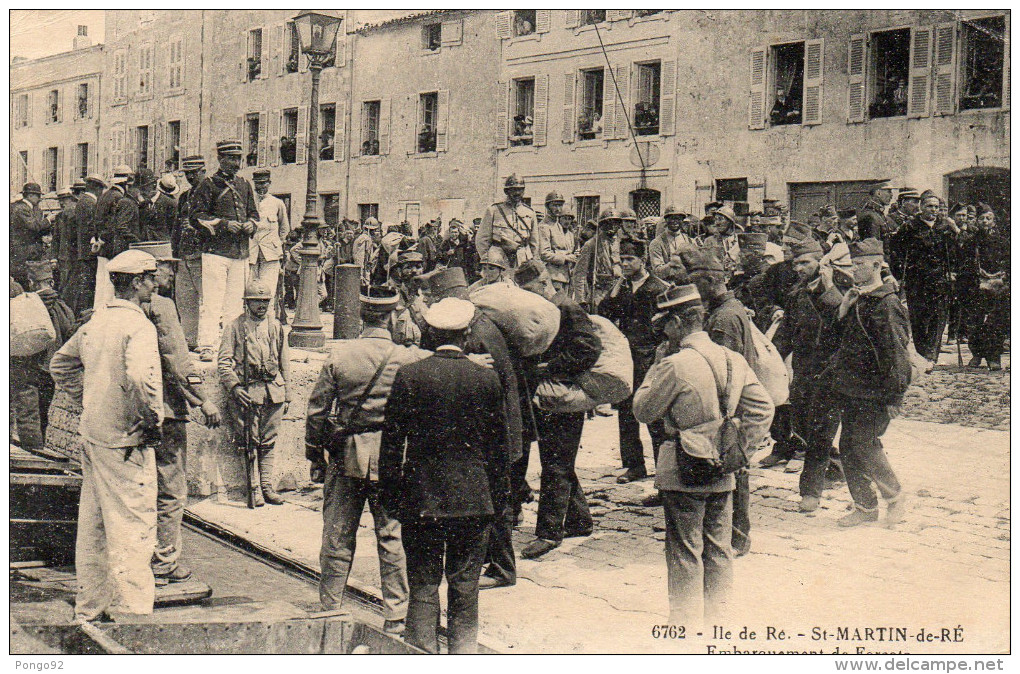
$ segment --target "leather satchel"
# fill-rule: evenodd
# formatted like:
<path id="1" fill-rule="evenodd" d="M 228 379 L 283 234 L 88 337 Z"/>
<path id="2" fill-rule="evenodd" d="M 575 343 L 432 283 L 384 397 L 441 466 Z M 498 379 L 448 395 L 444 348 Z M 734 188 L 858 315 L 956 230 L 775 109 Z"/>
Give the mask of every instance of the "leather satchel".
<path id="1" fill-rule="evenodd" d="M 737 402 L 732 396 L 732 361 L 726 353 L 726 378 L 724 388 L 720 389 L 710 360 L 701 352 L 690 347 L 706 360 L 716 382 L 720 413 L 719 418 L 679 431 L 675 450 L 679 478 L 682 484 L 689 487 L 704 487 L 725 476 L 747 467 L 748 459 L 741 446 L 740 420 L 734 417 Z"/>
<path id="2" fill-rule="evenodd" d="M 364 405 L 386 368 L 396 347 L 392 347 L 385 356 L 372 377 L 353 406 L 346 407 L 345 412 L 338 412 L 339 400 L 328 420 L 326 449 L 331 455 L 334 450 L 342 450 L 345 445 L 347 438 L 355 434 L 369 430 L 356 427 L 355 423 L 364 411 Z"/>

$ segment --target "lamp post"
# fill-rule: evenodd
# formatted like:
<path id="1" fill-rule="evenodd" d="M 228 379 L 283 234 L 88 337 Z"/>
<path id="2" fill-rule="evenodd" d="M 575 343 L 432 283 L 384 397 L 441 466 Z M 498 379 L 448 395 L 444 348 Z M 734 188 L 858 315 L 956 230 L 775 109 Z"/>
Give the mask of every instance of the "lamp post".
<path id="1" fill-rule="evenodd" d="M 317 172 L 319 157 L 318 117 L 320 76 L 324 64 L 334 52 L 339 27 L 342 19 L 334 14 L 304 10 L 294 18 L 302 52 L 308 56 L 311 75 L 311 87 L 307 145 L 307 172 L 305 210 L 301 223 L 302 239 L 297 306 L 288 342 L 291 347 L 310 349 L 324 347 L 325 341 L 318 302 L 318 263 L 321 251 L 317 232 L 323 224 L 318 214 L 317 197 Z"/>

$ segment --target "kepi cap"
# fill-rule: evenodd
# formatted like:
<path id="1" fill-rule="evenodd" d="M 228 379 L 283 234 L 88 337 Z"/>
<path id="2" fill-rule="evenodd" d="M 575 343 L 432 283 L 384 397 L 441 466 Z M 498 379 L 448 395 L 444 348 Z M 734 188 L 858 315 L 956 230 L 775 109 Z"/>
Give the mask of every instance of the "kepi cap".
<path id="1" fill-rule="evenodd" d="M 147 272 L 151 272 L 156 270 L 156 259 L 150 254 L 141 250 L 133 249 L 129 249 L 118 254 L 107 263 L 107 271 L 112 273 L 135 274 L 141 274 Z"/>
<path id="2" fill-rule="evenodd" d="M 811 230 L 810 226 L 800 222 L 795 221 L 790 223 L 783 235 L 783 241 L 799 241 L 811 237 Z"/>
<path id="3" fill-rule="evenodd" d="M 243 147 L 241 141 L 232 139 L 218 141 L 216 145 L 217 154 L 221 156 L 241 156 L 243 153 Z"/>
<path id="4" fill-rule="evenodd" d="M 268 169 L 258 169 L 253 172 L 252 177 L 253 182 L 259 183 L 262 182 L 271 182 L 271 171 Z"/>
<path id="5" fill-rule="evenodd" d="M 399 253 L 397 261 L 398 266 L 407 264 L 424 263 L 424 256 L 419 252 L 415 250 L 406 250 Z"/>
<path id="6" fill-rule="evenodd" d="M 854 241 L 850 243 L 849 248 L 850 257 L 854 259 L 863 257 L 884 256 L 884 248 L 882 242 L 875 238 L 869 238 L 861 241 Z"/>
<path id="7" fill-rule="evenodd" d="M 474 316 L 475 308 L 471 301 L 453 297 L 447 297 L 432 305 L 425 313 L 425 321 L 433 328 L 446 331 L 457 331 L 466 329 Z"/>
<path id="8" fill-rule="evenodd" d="M 457 288 L 467 288 L 468 284 L 463 269 L 459 267 L 450 267 L 444 269 L 438 270 L 426 275 L 428 292 L 433 297 L 439 298 L 445 295 L 449 290 Z"/>
<path id="9" fill-rule="evenodd" d="M 920 193 L 914 188 L 907 187 L 903 187 L 899 189 L 897 198 L 898 200 L 911 199 L 920 199 Z"/>
<path id="10" fill-rule="evenodd" d="M 183 158 L 181 161 L 181 170 L 187 172 L 203 169 L 205 168 L 205 161 L 202 155 L 191 155 Z"/>

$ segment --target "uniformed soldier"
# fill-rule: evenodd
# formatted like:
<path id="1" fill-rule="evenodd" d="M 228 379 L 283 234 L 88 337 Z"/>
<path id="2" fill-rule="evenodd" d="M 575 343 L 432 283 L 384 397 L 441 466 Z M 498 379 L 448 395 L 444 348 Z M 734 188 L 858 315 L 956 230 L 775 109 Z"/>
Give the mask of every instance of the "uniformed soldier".
<path id="1" fill-rule="evenodd" d="M 512 268 L 516 268 L 520 263 L 538 257 L 537 214 L 522 201 L 526 183 L 514 174 L 505 179 L 504 190 L 507 196 L 505 201 L 494 204 L 486 209 L 475 237 L 476 250 L 480 258 L 484 258 L 490 246 L 495 245 L 503 249 Z"/>
<path id="2" fill-rule="evenodd" d="M 648 246 L 649 265 L 652 272 L 656 277 L 667 283 L 672 283 L 681 278 L 686 273 L 679 254 L 680 250 L 693 248 L 695 244 L 687 233 L 683 231 L 687 215 L 674 206 L 670 205 L 665 209 L 664 218 L 664 226 L 660 235 L 656 236 Z"/>
<path id="3" fill-rule="evenodd" d="M 85 310 L 93 307 L 96 284 L 96 271 L 97 257 L 92 248 L 92 240 L 96 234 L 95 225 L 95 216 L 98 199 L 106 187 L 104 181 L 96 176 L 89 176 L 85 181 L 85 189 L 76 203 L 73 216 L 74 226 L 76 257 L 73 263 L 67 287 L 63 289 L 62 296 L 77 317 Z"/>
<path id="4" fill-rule="evenodd" d="M 858 215 L 858 232 L 861 238 L 877 238 L 883 241 L 887 245 L 889 237 L 894 233 L 896 226 L 894 222 L 886 216 L 891 200 L 892 192 L 887 181 L 882 181 L 871 186 L 868 200 Z"/>
<path id="5" fill-rule="evenodd" d="M 422 254 L 416 250 L 407 250 L 399 252 L 394 273 L 394 278 L 399 295 L 398 305 L 393 314 L 392 336 L 395 343 L 399 345 L 421 345 L 422 331 L 425 325 L 423 316 L 425 308 L 425 302 L 417 279 L 422 274 L 424 261 Z"/>
<path id="6" fill-rule="evenodd" d="M 76 201 L 85 192 L 86 188 L 86 184 L 84 180 L 77 180 L 70 186 L 70 190 Z"/>
<path id="7" fill-rule="evenodd" d="M 221 384 L 228 393 L 227 404 L 236 447 L 243 456 L 245 443 L 249 442 L 256 447 L 259 488 L 255 489 L 255 506 L 283 504 L 283 500 L 273 487 L 274 450 L 280 424 L 291 400 L 288 349 L 283 327 L 268 311 L 272 297 L 266 285 L 253 283 L 248 285 L 243 294 L 245 313 L 237 317 L 225 327 L 219 348 L 218 371 Z"/>
<path id="8" fill-rule="evenodd" d="M 26 262 L 42 260 L 46 251 L 43 237 L 51 231 L 51 225 L 38 206 L 43 194 L 38 183 L 26 183 L 21 190 L 22 198 L 11 205 L 10 212 L 10 275 L 23 287 L 29 286 L 29 280 Z"/>
<path id="9" fill-rule="evenodd" d="M 512 281 L 512 276 L 509 275 L 509 267 L 505 255 L 501 249 L 497 247 L 490 247 L 485 258 L 481 262 L 480 266 L 481 272 L 481 278 L 470 285 L 468 289 L 470 293 L 483 286 L 508 280 Z"/>
<path id="10" fill-rule="evenodd" d="M 172 174 L 167 174 L 157 181 L 154 173 L 146 169 L 139 172 L 139 180 L 140 204 L 139 211 L 141 238 L 146 241 L 164 241 L 169 240 L 175 225 L 177 206 L 173 193 L 176 189 L 176 181 Z"/>
<path id="11" fill-rule="evenodd" d="M 563 197 L 557 192 L 551 192 L 546 198 L 547 215 L 539 225 L 538 238 L 538 256 L 545 264 L 555 287 L 560 291 L 570 284 L 571 270 L 577 259 L 575 248 L 575 236 L 566 218 L 563 218 Z"/>
<path id="12" fill-rule="evenodd" d="M 108 261 L 128 248 L 130 244 L 140 240 L 139 217 L 137 193 L 133 187 L 135 176 L 134 171 L 125 164 L 115 167 L 110 187 L 100 196 L 97 202 L 95 215 L 96 231 L 93 247 L 98 256 L 96 289 L 94 301 L 94 305 L 97 310 L 105 305 L 108 300 L 113 297 L 113 289 L 106 268 Z"/>
<path id="13" fill-rule="evenodd" d="M 593 310 L 611 289 L 617 280 L 622 277 L 622 268 L 620 260 L 620 231 L 624 222 L 621 211 L 614 208 L 607 208 L 600 214 L 596 236 L 585 243 L 580 252 L 571 279 L 571 297 L 580 304 Z"/>
<path id="14" fill-rule="evenodd" d="M 562 194 L 554 190 L 547 194 L 545 200 L 545 206 L 546 210 L 542 217 L 542 222 L 558 222 L 559 216 L 563 212 L 565 200 Z"/>
<path id="15" fill-rule="evenodd" d="M 77 239 L 74 229 L 74 212 L 77 202 L 77 198 L 68 187 L 57 191 L 58 203 L 61 209 L 56 215 L 53 228 L 53 239 L 51 244 L 54 256 L 57 261 L 57 288 L 63 293 L 69 282 L 72 264 L 77 258 Z"/>
<path id="16" fill-rule="evenodd" d="M 285 203 L 280 199 L 268 192 L 272 181 L 269 169 L 258 169 L 253 174 L 254 187 L 258 204 L 259 219 L 253 237 L 249 260 L 249 278 L 265 284 L 274 298 L 269 311 L 275 315 L 275 305 L 278 295 L 278 289 L 283 253 L 283 242 L 291 230 Z"/>
<path id="17" fill-rule="evenodd" d="M 362 231 L 355 239 L 352 245 L 353 263 L 362 269 L 362 282 L 367 284 L 373 268 L 381 239 L 381 226 L 378 220 L 372 216 L 364 221 Z"/>
<path id="18" fill-rule="evenodd" d="M 727 206 L 723 206 L 714 211 L 713 220 L 709 228 L 710 234 L 703 239 L 703 247 L 716 248 L 721 252 L 720 259 L 726 272 L 731 274 L 740 266 L 740 250 L 736 234 L 743 231 L 736 219 L 733 209 Z"/>
<path id="19" fill-rule="evenodd" d="M 189 186 L 178 197 L 177 219 L 170 239 L 174 256 L 180 259 L 175 280 L 175 298 L 189 350 L 195 351 L 198 347 L 199 308 L 201 304 L 202 290 L 202 277 L 201 244 L 190 219 L 191 202 L 196 188 L 206 177 L 205 159 L 200 155 L 191 155 L 181 159 L 181 166 Z"/>

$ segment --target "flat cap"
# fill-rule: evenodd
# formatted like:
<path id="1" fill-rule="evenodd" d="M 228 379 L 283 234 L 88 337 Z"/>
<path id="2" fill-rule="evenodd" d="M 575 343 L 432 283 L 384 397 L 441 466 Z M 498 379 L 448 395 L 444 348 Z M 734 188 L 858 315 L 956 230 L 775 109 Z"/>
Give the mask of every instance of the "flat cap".
<path id="1" fill-rule="evenodd" d="M 38 183 L 30 182 L 24 185 L 21 191 L 23 195 L 31 194 L 42 195 L 42 190 Z"/>
<path id="2" fill-rule="evenodd" d="M 427 276 L 427 285 L 428 293 L 434 297 L 439 297 L 445 294 L 449 290 L 455 288 L 467 288 L 468 284 L 463 269 L 459 267 L 451 267 L 435 271 Z"/>
<path id="3" fill-rule="evenodd" d="M 825 253 L 819 242 L 812 237 L 793 243 L 790 247 L 793 257 L 796 258 L 807 255 L 817 255 L 819 258 Z"/>
<path id="4" fill-rule="evenodd" d="M 113 168 L 113 176 L 110 183 L 119 184 L 127 182 L 134 176 L 134 172 L 128 165 L 122 164 Z"/>
<path id="5" fill-rule="evenodd" d="M 156 259 L 150 254 L 140 250 L 128 249 L 115 256 L 107 264 L 107 271 L 112 273 L 135 274 L 139 274 L 156 270 Z"/>
<path id="6" fill-rule="evenodd" d="M 84 180 L 77 180 L 72 184 L 70 188 L 73 193 L 80 193 L 85 190 L 87 186 Z"/>
<path id="7" fill-rule="evenodd" d="M 875 256 L 884 256 L 884 248 L 882 242 L 875 238 L 868 238 L 861 241 L 854 241 L 850 243 L 849 250 L 851 258 L 855 258 Z"/>
<path id="8" fill-rule="evenodd" d="M 398 253 L 397 264 L 398 266 L 406 264 L 415 264 L 424 262 L 424 258 L 423 254 L 415 250 L 406 250 Z"/>
<path id="9" fill-rule="evenodd" d="M 145 242 L 130 243 L 129 248 L 133 250 L 138 250 L 150 254 L 158 261 L 167 261 L 174 262 L 180 260 L 173 256 L 172 249 L 170 241 L 147 241 Z"/>
<path id="10" fill-rule="evenodd" d="M 266 284 L 260 281 L 251 281 L 246 285 L 243 297 L 246 300 L 271 300 L 272 296 L 268 287 Z"/>
<path id="11" fill-rule="evenodd" d="M 639 239 L 631 238 L 626 238 L 621 241 L 619 252 L 620 256 L 629 256 L 643 258 L 645 254 L 645 242 Z"/>
<path id="12" fill-rule="evenodd" d="M 366 307 L 374 309 L 378 311 L 391 311 L 395 309 L 398 303 L 399 297 L 397 290 L 388 286 L 374 285 L 371 286 L 365 285 L 361 287 L 359 296 L 361 304 Z"/>
<path id="13" fill-rule="evenodd" d="M 475 313 L 475 306 L 470 301 L 453 297 L 447 297 L 432 305 L 425 313 L 425 321 L 432 327 L 439 330 L 454 331 L 463 330 L 468 327 Z"/>
<path id="14" fill-rule="evenodd" d="M 193 171 L 205 168 L 205 161 L 202 155 L 191 155 L 183 158 L 181 161 L 181 169 L 186 172 Z"/>
<path id="15" fill-rule="evenodd" d="M 515 272 L 514 279 L 519 286 L 523 286 L 542 277 L 542 275 L 547 273 L 545 265 L 540 260 L 532 259 L 521 264 Z"/>
<path id="16" fill-rule="evenodd" d="M 252 178 L 253 182 L 269 182 L 271 179 L 271 171 L 268 169 L 257 169 L 252 173 Z"/>
<path id="17" fill-rule="evenodd" d="M 926 189 L 921 193 L 920 198 L 923 201 L 927 199 L 937 199 L 942 200 L 938 196 L 934 191 L 930 189 Z"/>
<path id="18" fill-rule="evenodd" d="M 216 145 L 217 154 L 223 156 L 241 156 L 243 153 L 243 147 L 241 141 L 232 139 L 218 141 Z"/>
<path id="19" fill-rule="evenodd" d="M 667 288 L 664 292 L 659 294 L 656 299 L 656 306 L 660 311 L 667 310 L 672 310 L 686 306 L 693 305 L 701 305 L 701 297 L 696 285 L 692 284 L 685 284 Z"/>

